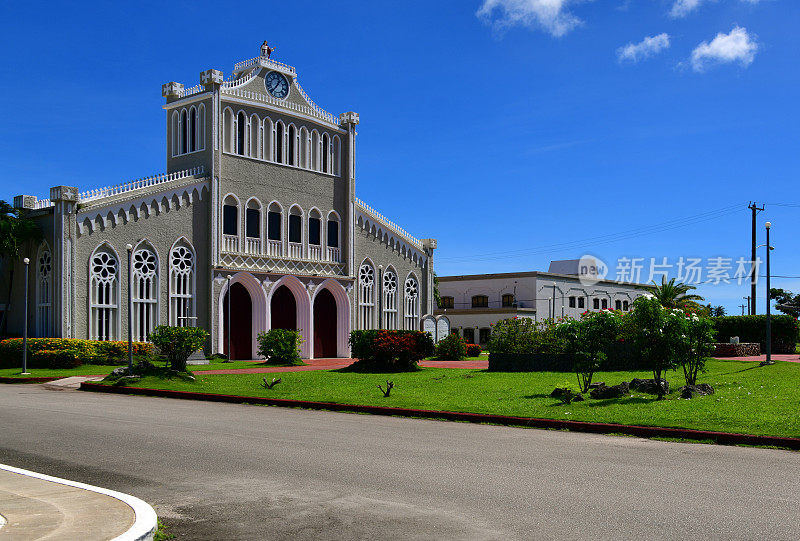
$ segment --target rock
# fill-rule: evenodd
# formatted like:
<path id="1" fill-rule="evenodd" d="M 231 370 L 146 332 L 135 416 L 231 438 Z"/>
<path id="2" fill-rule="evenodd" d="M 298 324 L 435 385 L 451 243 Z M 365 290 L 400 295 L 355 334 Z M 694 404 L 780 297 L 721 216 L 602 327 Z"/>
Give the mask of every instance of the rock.
<path id="1" fill-rule="evenodd" d="M 556 388 L 551 392 L 550 397 L 553 398 L 562 398 L 568 390 L 569 389 L 563 388 Z"/>
<path id="2" fill-rule="evenodd" d="M 681 393 L 681 398 L 687 399 L 691 399 L 695 396 L 704 396 L 714 394 L 714 389 L 710 384 L 702 383 L 704 384 L 691 385 L 687 385 L 680 388 L 679 390 Z"/>
<path id="3" fill-rule="evenodd" d="M 629 385 L 630 389 L 640 392 L 651 394 L 660 394 L 655 379 L 644 379 L 634 378 Z M 669 394 L 669 384 L 667 380 L 663 379 L 661 380 L 664 390 L 664 394 Z"/>
<path id="4" fill-rule="evenodd" d="M 574 402 L 578 402 L 585 401 L 585 400 L 584 396 L 580 393 L 578 393 L 573 399 Z"/>
<path id="5" fill-rule="evenodd" d="M 605 382 L 594 382 L 589 384 L 589 389 L 593 389 L 602 386 L 606 386 Z"/>
<path id="6" fill-rule="evenodd" d="M 628 394 L 630 390 L 627 382 L 622 382 L 621 384 L 609 387 L 604 384 L 593 389 L 589 392 L 591 397 L 597 399 L 618 398 Z"/>
<path id="7" fill-rule="evenodd" d="M 127 365 L 122 367 L 119 367 L 114 369 L 109 375 L 109 377 L 117 378 L 126 376 L 129 374 Z"/>

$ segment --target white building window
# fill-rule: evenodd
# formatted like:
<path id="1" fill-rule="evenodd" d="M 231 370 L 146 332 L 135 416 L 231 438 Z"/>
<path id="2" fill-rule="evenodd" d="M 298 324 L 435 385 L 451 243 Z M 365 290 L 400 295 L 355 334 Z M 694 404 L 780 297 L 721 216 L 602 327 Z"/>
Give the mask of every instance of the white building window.
<path id="1" fill-rule="evenodd" d="M 170 287 L 169 291 L 170 299 L 170 326 L 195 326 L 195 280 L 194 276 L 195 270 L 195 257 L 191 246 L 182 241 L 172 249 L 170 257 Z"/>
<path id="2" fill-rule="evenodd" d="M 393 270 L 387 269 L 383 276 L 383 299 L 384 327 L 387 329 L 397 329 L 397 295 L 398 283 L 397 276 Z"/>
<path id="3" fill-rule="evenodd" d="M 418 330 L 418 322 L 419 286 L 417 280 L 413 276 L 409 276 L 405 282 L 404 293 L 404 300 L 405 312 L 404 317 L 406 330 Z"/>
<path id="4" fill-rule="evenodd" d="M 92 256 L 90 270 L 90 338 L 97 340 L 116 340 L 119 336 L 119 264 L 115 255 L 106 249 L 101 249 Z"/>
<path id="5" fill-rule="evenodd" d="M 359 269 L 359 327 L 362 329 L 371 329 L 374 327 L 375 315 L 375 273 L 374 268 L 369 262 L 364 262 Z"/>
<path id="6" fill-rule="evenodd" d="M 52 333 L 51 314 L 51 306 L 52 262 L 51 253 L 45 244 L 40 248 L 37 260 L 37 271 L 36 294 L 37 309 L 36 312 L 37 336 L 42 337 L 50 337 Z"/>
<path id="7" fill-rule="evenodd" d="M 133 271 L 132 275 L 133 303 L 133 339 L 137 341 L 146 341 L 158 323 L 158 260 L 154 252 L 148 248 L 139 248 L 133 254 Z"/>

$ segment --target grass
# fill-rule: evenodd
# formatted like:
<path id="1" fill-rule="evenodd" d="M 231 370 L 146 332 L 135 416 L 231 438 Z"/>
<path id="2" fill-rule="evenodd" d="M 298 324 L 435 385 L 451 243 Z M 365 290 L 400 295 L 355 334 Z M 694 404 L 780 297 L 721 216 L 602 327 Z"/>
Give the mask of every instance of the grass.
<path id="1" fill-rule="evenodd" d="M 680 399 L 676 391 L 683 382 L 683 373 L 671 372 L 668 376 L 674 392 L 661 402 L 650 395 L 636 393 L 620 399 L 594 400 L 563 405 L 560 401 L 549 397 L 550 392 L 565 381 L 575 382 L 574 373 L 500 373 L 474 369 L 426 368 L 416 372 L 391 374 L 375 374 L 334 371 L 314 371 L 281 373 L 282 382 L 269 391 L 259 386 L 265 374 L 196 375 L 196 382 L 144 378 L 135 386 L 200 392 L 364 405 L 373 405 L 451 411 L 681 428 L 779 436 L 800 437 L 800 417 L 797 413 L 800 384 L 800 363 L 779 362 L 770 367 L 758 367 L 757 363 L 744 361 L 709 360 L 706 372 L 698 381 L 714 385 L 717 394 L 686 400 Z M 599 372 L 594 379 L 611 385 L 637 378 L 653 377 L 649 372 Z M 384 384 L 387 378 L 396 384 L 389 398 L 384 398 L 377 388 L 377 384 Z"/>
<path id="2" fill-rule="evenodd" d="M 17 378 L 40 377 L 65 377 L 83 375 L 105 375 L 121 365 L 83 365 L 76 368 L 66 369 L 49 369 L 29 368 L 30 375 L 21 376 L 21 367 L 13 368 L 0 369 L 0 377 L 13 377 Z"/>

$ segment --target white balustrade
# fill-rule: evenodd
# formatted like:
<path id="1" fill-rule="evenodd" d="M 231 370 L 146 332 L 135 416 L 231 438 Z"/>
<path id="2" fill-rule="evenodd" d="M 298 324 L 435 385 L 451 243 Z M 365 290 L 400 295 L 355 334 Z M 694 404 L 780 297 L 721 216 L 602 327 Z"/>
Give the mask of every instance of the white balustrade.
<path id="1" fill-rule="evenodd" d="M 303 245 L 300 243 L 288 242 L 288 257 L 295 259 L 302 259 L 303 255 Z"/>
<path id="2" fill-rule="evenodd" d="M 147 188 L 164 183 L 189 177 L 202 175 L 205 171 L 203 166 L 199 166 L 187 170 L 166 174 L 157 175 L 139 179 L 129 182 L 103 188 L 90 190 L 82 192 L 78 195 L 79 202 L 83 203 L 140 189 Z"/>
<path id="3" fill-rule="evenodd" d="M 239 252 L 239 237 L 236 235 L 227 235 L 223 234 L 223 251 L 228 252 Z"/>
<path id="4" fill-rule="evenodd" d="M 333 262 L 337 262 L 337 263 L 341 262 L 341 253 L 340 248 L 336 247 L 327 247 L 327 256 L 328 254 L 327 260 Z"/>
<path id="5" fill-rule="evenodd" d="M 198 94 L 205 91 L 205 86 L 201 84 L 196 85 L 196 86 L 186 89 L 181 90 L 177 92 L 177 97 L 182 98 L 194 95 L 194 94 Z"/>
<path id="6" fill-rule="evenodd" d="M 318 245 L 309 244 L 309 259 L 314 260 L 322 260 L 322 246 Z"/>
<path id="7" fill-rule="evenodd" d="M 279 240 L 273 240 L 271 239 L 267 241 L 267 255 L 275 257 L 282 257 L 282 242 Z"/>
<path id="8" fill-rule="evenodd" d="M 245 242 L 245 252 L 251 254 L 261 254 L 261 239 L 257 238 L 246 237 Z"/>
<path id="9" fill-rule="evenodd" d="M 318 118 L 334 126 L 340 126 L 339 119 L 314 104 L 297 85 L 301 92 L 307 99 L 311 105 L 297 104 L 284 100 L 275 99 L 267 94 L 253 91 L 236 88 L 240 83 L 236 81 L 231 81 L 231 85 L 227 87 L 223 85 L 223 90 L 225 94 L 237 97 L 269 104 L 292 110 Z"/>
<path id="10" fill-rule="evenodd" d="M 239 62 L 234 65 L 234 73 L 248 68 L 257 64 L 262 67 L 269 68 L 286 70 L 292 73 L 297 73 L 294 67 L 284 63 L 273 60 L 265 56 L 260 56 Z"/>
<path id="11" fill-rule="evenodd" d="M 413 236 L 405 230 L 368 205 L 358 198 L 355 198 L 355 202 L 360 209 L 385 225 L 411 242 L 418 250 L 422 251 L 422 245 L 421 241 Z"/>

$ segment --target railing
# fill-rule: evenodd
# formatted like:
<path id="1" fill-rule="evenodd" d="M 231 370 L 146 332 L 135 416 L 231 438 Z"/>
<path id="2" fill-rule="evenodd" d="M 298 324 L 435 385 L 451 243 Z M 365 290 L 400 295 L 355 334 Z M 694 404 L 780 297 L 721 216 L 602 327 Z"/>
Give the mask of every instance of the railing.
<path id="1" fill-rule="evenodd" d="M 227 235 L 223 234 L 223 245 L 222 250 L 225 252 L 232 252 L 236 253 L 239 252 L 239 237 L 236 235 Z"/>
<path id="2" fill-rule="evenodd" d="M 297 80 L 295 80 L 295 84 L 301 95 L 309 104 L 314 111 L 315 111 L 317 116 L 328 119 L 328 121 L 333 123 L 339 126 L 339 119 L 335 117 L 317 105 L 307 94 L 301 86 Z M 330 116 L 330 119 L 326 118 Z"/>
<path id="3" fill-rule="evenodd" d="M 163 183 L 203 174 L 205 171 L 203 166 L 200 166 L 178 172 L 152 176 L 117 185 L 83 192 L 78 195 L 79 202 L 83 203 L 136 190 L 153 186 Z"/>
<path id="4" fill-rule="evenodd" d="M 252 254 L 261 254 L 261 240 L 257 238 L 245 237 L 245 252 Z"/>
<path id="5" fill-rule="evenodd" d="M 205 85 L 199 84 L 193 87 L 186 89 L 181 90 L 177 92 L 177 97 L 182 98 L 186 97 L 206 91 Z"/>
<path id="6" fill-rule="evenodd" d="M 282 257 L 282 242 L 279 240 L 271 240 L 271 239 L 267 241 L 267 255 L 275 257 Z"/>
<path id="7" fill-rule="evenodd" d="M 234 73 L 248 68 L 257 64 L 262 67 L 268 68 L 281 69 L 288 71 L 294 74 L 296 71 L 294 67 L 268 58 L 264 56 L 260 56 L 238 62 L 234 66 Z"/>
<path id="8" fill-rule="evenodd" d="M 296 259 L 302 259 L 303 253 L 303 246 L 301 243 L 297 243 L 289 242 L 288 245 L 288 257 Z"/>
<path id="9" fill-rule="evenodd" d="M 337 262 L 337 263 L 341 262 L 341 253 L 340 248 L 336 247 L 327 247 L 327 256 L 328 254 L 327 260 L 333 262 Z"/>
<path id="10" fill-rule="evenodd" d="M 311 106 L 300 104 L 296 104 L 288 101 L 275 99 L 266 94 L 229 87 L 224 87 L 225 94 L 278 106 L 316 117 L 335 126 L 339 126 L 339 119 L 315 105 Z"/>
<path id="11" fill-rule="evenodd" d="M 50 207 L 55 205 L 49 200 L 51 199 L 44 199 L 40 200 L 37 200 L 37 201 L 34 206 L 34 209 L 41 209 Z"/>
<path id="12" fill-rule="evenodd" d="M 242 77 L 237 78 L 233 77 L 229 78 L 229 80 L 222 82 L 221 87 L 225 89 L 235 88 L 248 82 L 252 80 L 257 74 L 259 70 L 253 70 L 253 71 Z"/>
<path id="13" fill-rule="evenodd" d="M 309 244 L 309 253 L 308 258 L 312 260 L 322 260 L 322 247 L 319 245 L 315 245 Z"/>
<path id="14" fill-rule="evenodd" d="M 381 222 L 386 226 L 403 236 L 413 244 L 418 249 L 422 251 L 422 245 L 421 241 L 393 222 L 359 199 L 355 197 L 355 201 L 358 207 L 364 212 L 370 215 L 375 219 Z"/>

